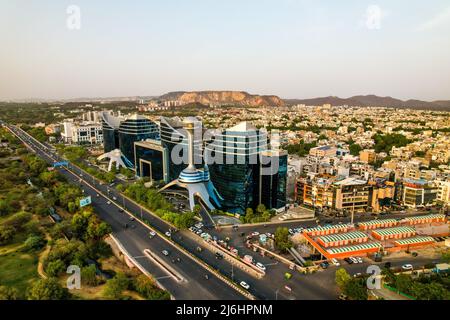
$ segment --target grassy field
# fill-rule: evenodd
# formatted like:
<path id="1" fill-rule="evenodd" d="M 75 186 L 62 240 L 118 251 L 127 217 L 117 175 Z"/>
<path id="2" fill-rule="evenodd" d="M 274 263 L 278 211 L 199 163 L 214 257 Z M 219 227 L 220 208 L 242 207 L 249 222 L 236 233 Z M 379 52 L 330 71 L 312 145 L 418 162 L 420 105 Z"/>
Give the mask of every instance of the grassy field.
<path id="1" fill-rule="evenodd" d="M 38 279 L 37 269 L 38 257 L 29 254 L 18 252 L 13 252 L 5 255 L 0 255 L 0 285 L 4 285 L 13 287 L 17 289 L 21 297 L 25 297 L 26 289 L 34 279 Z"/>

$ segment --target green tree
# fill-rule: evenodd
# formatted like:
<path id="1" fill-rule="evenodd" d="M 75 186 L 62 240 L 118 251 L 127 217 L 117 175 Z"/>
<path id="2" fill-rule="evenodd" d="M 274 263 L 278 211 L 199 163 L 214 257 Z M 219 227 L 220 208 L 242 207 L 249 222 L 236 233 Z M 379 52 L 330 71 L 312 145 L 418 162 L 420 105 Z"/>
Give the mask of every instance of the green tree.
<path id="1" fill-rule="evenodd" d="M 289 233 L 287 228 L 283 227 L 278 227 L 275 232 L 274 239 L 276 247 L 282 252 L 287 252 L 289 248 L 293 247 L 292 246 L 292 242 L 289 238 Z"/>
<path id="2" fill-rule="evenodd" d="M 352 278 L 345 284 L 343 292 L 351 299 L 354 300 L 367 300 L 368 296 L 367 291 L 365 280 L 364 278 Z"/>
<path id="3" fill-rule="evenodd" d="M 170 295 L 168 292 L 161 290 L 157 287 L 155 285 L 153 281 L 146 276 L 144 275 L 139 275 L 133 282 L 133 286 L 136 291 L 144 297 L 149 300 L 168 300 L 170 299 Z"/>
<path id="4" fill-rule="evenodd" d="M 90 265 L 86 267 L 83 267 L 81 270 L 81 279 L 84 284 L 90 286 L 96 286 L 98 283 L 99 282 L 96 274 L 96 266 L 94 265 Z"/>
<path id="5" fill-rule="evenodd" d="M 351 280 L 351 276 L 348 273 L 344 268 L 341 268 L 337 270 L 335 274 L 335 281 L 338 286 L 343 291 L 347 283 Z"/>
<path id="6" fill-rule="evenodd" d="M 30 288 L 27 296 L 29 300 L 61 300 L 69 298 L 69 293 L 67 289 L 62 287 L 56 278 L 48 278 L 46 279 L 41 279 L 35 282 Z"/>
<path id="7" fill-rule="evenodd" d="M 354 144 L 350 144 L 349 147 L 350 154 L 354 156 L 359 156 L 359 154 L 362 149 L 360 145 L 358 144 L 352 143 Z"/>
<path id="8" fill-rule="evenodd" d="M 104 296 L 110 299 L 118 299 L 122 297 L 122 295 L 123 291 L 127 289 L 129 285 L 129 280 L 124 273 L 117 273 L 113 278 L 107 281 L 104 290 Z"/>
<path id="9" fill-rule="evenodd" d="M 179 214 L 177 216 L 174 222 L 175 226 L 180 229 L 186 229 L 193 225 L 195 221 L 195 213 L 193 212 L 185 212 L 187 213 Z"/>
<path id="10" fill-rule="evenodd" d="M 24 244 L 25 246 L 25 250 L 35 250 L 40 249 L 44 246 L 46 242 L 44 238 L 42 236 L 38 235 L 31 235 L 25 240 Z"/>
<path id="11" fill-rule="evenodd" d="M 18 289 L 12 288 L 14 287 L 0 286 L 0 300 L 18 300 L 19 298 L 19 294 L 17 290 Z"/>
<path id="12" fill-rule="evenodd" d="M 46 273 L 50 276 L 53 277 L 57 277 L 61 274 L 66 270 L 66 265 L 62 260 L 58 259 L 57 260 L 51 261 L 48 263 L 45 269 Z"/>

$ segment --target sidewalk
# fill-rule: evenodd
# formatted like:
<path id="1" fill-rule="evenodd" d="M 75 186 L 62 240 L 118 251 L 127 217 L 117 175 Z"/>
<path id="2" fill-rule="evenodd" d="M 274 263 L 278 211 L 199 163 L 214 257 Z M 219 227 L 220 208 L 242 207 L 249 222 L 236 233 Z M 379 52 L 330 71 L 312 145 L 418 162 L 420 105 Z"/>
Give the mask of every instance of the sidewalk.
<path id="1" fill-rule="evenodd" d="M 385 288 L 380 288 L 382 289 L 371 290 L 372 294 L 374 294 L 376 297 L 381 298 L 385 300 L 410 300 L 405 297 L 394 292 Z"/>

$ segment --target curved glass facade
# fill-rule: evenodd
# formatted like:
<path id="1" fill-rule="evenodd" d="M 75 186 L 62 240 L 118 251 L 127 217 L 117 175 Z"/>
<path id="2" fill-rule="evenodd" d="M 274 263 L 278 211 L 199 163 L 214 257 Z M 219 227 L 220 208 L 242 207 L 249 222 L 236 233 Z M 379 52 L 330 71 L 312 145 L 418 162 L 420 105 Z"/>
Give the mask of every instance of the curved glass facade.
<path id="1" fill-rule="evenodd" d="M 259 202 L 259 178 L 260 174 L 259 161 L 259 153 L 267 149 L 267 132 L 264 130 L 259 130 L 253 127 L 245 127 L 238 126 L 221 132 L 212 137 L 211 142 L 205 148 L 205 157 L 209 166 L 211 180 L 224 200 L 222 202 L 222 206 L 230 212 L 241 213 L 245 213 L 246 208 L 253 208 L 257 206 Z"/>
<path id="2" fill-rule="evenodd" d="M 272 208 L 279 209 L 286 206 L 286 194 L 287 172 L 287 167 L 288 157 L 286 152 L 270 155 L 262 155 L 263 160 L 261 166 L 265 171 L 261 173 L 261 180 L 260 191 L 261 203 L 265 205 L 268 208 Z"/>
<path id="3" fill-rule="evenodd" d="M 103 137 L 104 151 L 106 153 L 118 148 L 119 146 L 119 141 L 118 130 L 112 128 L 106 123 L 102 120 L 102 124 L 103 128 L 102 129 L 103 133 Z"/>
<path id="4" fill-rule="evenodd" d="M 171 181 L 178 179 L 181 173 L 186 167 L 188 164 L 188 143 L 187 134 L 180 119 L 175 118 L 169 119 L 170 118 L 161 117 L 160 128 L 161 145 L 167 149 L 169 159 L 168 172 L 168 179 Z M 195 128 L 194 135 L 194 163 L 197 169 L 203 168 L 202 146 L 201 133 L 202 130 L 200 124 Z"/>
<path id="5" fill-rule="evenodd" d="M 138 116 L 134 116 L 120 123 L 120 126 L 118 132 L 120 149 L 123 155 L 135 166 L 134 146 L 134 142 L 142 141 L 148 139 L 159 139 L 158 125 L 146 118 Z"/>

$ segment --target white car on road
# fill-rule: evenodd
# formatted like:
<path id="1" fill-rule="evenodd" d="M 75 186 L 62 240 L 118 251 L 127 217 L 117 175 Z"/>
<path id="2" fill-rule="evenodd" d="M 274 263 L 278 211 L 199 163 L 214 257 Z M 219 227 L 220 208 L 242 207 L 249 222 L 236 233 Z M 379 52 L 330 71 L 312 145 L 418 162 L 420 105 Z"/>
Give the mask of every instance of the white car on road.
<path id="1" fill-rule="evenodd" d="M 402 265 L 402 270 L 407 271 L 409 271 L 413 270 L 413 266 L 410 264 L 406 264 Z"/>
<path id="2" fill-rule="evenodd" d="M 263 271 L 266 271 L 266 265 L 265 267 L 262 263 L 258 262 L 257 264 L 256 262 L 256 267 Z"/>
<path id="3" fill-rule="evenodd" d="M 169 254 L 170 253 L 166 250 L 163 250 L 162 253 L 164 256 L 168 256 Z"/>
<path id="4" fill-rule="evenodd" d="M 242 281 L 240 282 L 240 286 L 247 290 L 251 287 L 246 283 L 247 282 Z"/>

